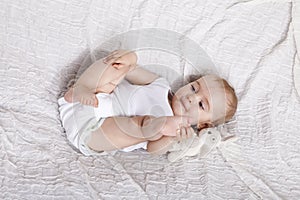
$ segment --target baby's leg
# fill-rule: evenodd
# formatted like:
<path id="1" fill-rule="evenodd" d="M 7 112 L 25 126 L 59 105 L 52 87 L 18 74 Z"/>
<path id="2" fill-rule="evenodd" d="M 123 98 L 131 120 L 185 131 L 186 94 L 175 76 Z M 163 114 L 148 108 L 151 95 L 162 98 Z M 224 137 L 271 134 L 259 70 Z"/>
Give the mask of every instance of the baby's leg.
<path id="1" fill-rule="evenodd" d="M 64 97 L 66 101 L 70 103 L 73 102 L 79 102 L 84 105 L 88 105 L 96 107 L 98 106 L 98 100 L 96 97 L 95 93 L 94 93 L 90 90 L 84 86 L 80 85 L 77 85 L 76 88 L 73 86 L 65 93 Z"/>
<path id="2" fill-rule="evenodd" d="M 116 84 L 120 82 L 131 68 L 134 68 L 136 61 L 136 57 L 135 53 L 123 50 L 120 50 L 113 52 L 107 57 L 99 60 L 93 64 L 83 73 L 75 84 L 75 85 L 83 85 L 94 93 L 96 93 L 97 89 L 101 91 L 101 87 L 111 82 L 113 82 Z"/>
<path id="3" fill-rule="evenodd" d="M 65 98 L 67 102 L 79 102 L 83 104 L 97 107 L 98 104 L 97 99 L 95 94 L 100 92 L 105 93 L 111 93 L 119 82 L 121 82 L 125 76 L 130 70 L 134 69 L 133 65 L 127 63 L 131 63 L 130 56 L 131 54 L 136 55 L 132 53 L 127 56 L 121 59 L 110 58 L 109 61 L 104 62 L 105 58 L 97 61 L 88 68 L 80 77 L 71 89 L 65 94 Z"/>
<path id="4" fill-rule="evenodd" d="M 87 145 L 94 150 L 99 151 L 106 151 L 110 150 L 121 149 L 133 145 L 146 141 L 147 141 L 147 138 L 143 136 L 140 125 L 142 125 L 144 117 L 142 116 L 137 116 L 133 117 L 112 117 L 106 118 L 101 126 L 96 130 L 92 132 L 88 141 Z"/>
<path id="5" fill-rule="evenodd" d="M 80 102 L 81 104 L 95 106 L 95 108 L 98 104 L 97 99 L 95 95 L 96 91 L 96 89 L 106 79 L 102 78 L 105 71 L 107 67 L 109 66 L 103 63 L 103 59 L 100 59 L 94 63 L 88 68 L 84 71 L 84 72 L 76 82 L 66 93 L 64 97 L 67 102 Z"/>

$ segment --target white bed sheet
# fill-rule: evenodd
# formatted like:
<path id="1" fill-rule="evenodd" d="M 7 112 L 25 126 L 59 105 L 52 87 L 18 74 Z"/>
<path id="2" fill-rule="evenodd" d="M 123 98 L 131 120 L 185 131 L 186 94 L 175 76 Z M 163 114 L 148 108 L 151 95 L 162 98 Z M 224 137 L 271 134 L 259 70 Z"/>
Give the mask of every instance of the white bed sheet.
<path id="1" fill-rule="evenodd" d="M 300 103 L 295 91 L 293 75 L 293 68 L 297 51 L 295 42 L 299 35 L 295 35 L 291 26 L 297 19 L 291 15 L 294 3 L 287 1 L 236 1 L 232 0 L 200 1 L 152 1 L 148 0 L 140 1 L 97 1 L 63 0 L 55 1 L 45 0 L 11 1 L 5 0 L 0 2 L 0 51 L 1 55 L 0 64 L 1 75 L 0 84 L 1 121 L 0 138 L 0 199 L 199 199 L 300 199 Z M 192 158 L 169 164 L 165 156 L 153 157 L 142 151 L 127 153 L 122 152 L 94 157 L 86 157 L 74 151 L 68 143 L 59 120 L 57 99 L 66 88 L 68 82 L 84 64 L 87 55 L 92 55 L 102 42 L 108 41 L 112 36 L 143 28 L 154 28 L 182 34 L 189 38 L 202 47 L 212 60 L 218 73 L 227 79 L 235 87 L 239 100 L 238 109 L 235 118 L 227 125 L 229 132 L 238 135 L 239 140 L 226 151 L 214 150 L 206 159 Z M 186 75 L 192 72 L 191 66 L 181 57 L 166 51 L 155 49 L 145 49 L 139 52 L 139 63 L 174 81 L 165 67 L 172 67 L 176 75 Z M 105 45 L 107 52 L 117 47 L 130 48 L 128 43 Z M 154 36 L 149 38 L 149 43 L 162 39 Z"/>

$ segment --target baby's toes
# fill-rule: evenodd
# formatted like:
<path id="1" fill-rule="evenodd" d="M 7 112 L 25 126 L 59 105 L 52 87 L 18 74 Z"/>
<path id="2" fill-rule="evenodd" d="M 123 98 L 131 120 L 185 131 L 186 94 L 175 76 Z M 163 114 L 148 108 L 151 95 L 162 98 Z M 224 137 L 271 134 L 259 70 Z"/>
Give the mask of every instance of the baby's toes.
<path id="1" fill-rule="evenodd" d="M 85 105 L 90 105 L 90 100 L 88 99 L 85 100 Z"/>
<path id="2" fill-rule="evenodd" d="M 90 100 L 90 106 L 91 106 L 95 107 L 96 103 L 95 105 L 95 99 L 93 98 L 91 99 Z"/>
<path id="3" fill-rule="evenodd" d="M 88 100 L 84 98 L 81 98 L 81 99 L 80 103 L 84 105 L 88 105 Z"/>
<path id="4" fill-rule="evenodd" d="M 95 102 L 95 101 L 93 97 L 92 97 L 90 98 L 89 99 L 88 104 L 89 106 L 93 106 L 94 108 Z"/>
<path id="5" fill-rule="evenodd" d="M 93 98 L 89 98 L 88 101 L 88 105 L 91 106 L 95 107 L 95 99 Z"/>
<path id="6" fill-rule="evenodd" d="M 93 106 L 96 107 L 98 107 L 98 99 L 95 97 L 94 96 L 93 102 L 94 102 Z"/>

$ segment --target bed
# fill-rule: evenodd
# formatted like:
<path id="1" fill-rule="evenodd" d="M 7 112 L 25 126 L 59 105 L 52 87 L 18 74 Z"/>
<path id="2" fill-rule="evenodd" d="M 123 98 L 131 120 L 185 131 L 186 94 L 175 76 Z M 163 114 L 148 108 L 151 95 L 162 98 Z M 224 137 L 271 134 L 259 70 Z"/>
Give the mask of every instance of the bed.
<path id="1" fill-rule="evenodd" d="M 135 1 L 127 0 L 121 1 L 45 0 L 11 1 L 5 0 L 0 2 L 0 51 L 1 55 L 0 132 L 0 199 L 215 199 L 300 199 L 300 113 L 299 82 L 299 37 L 300 33 L 299 2 L 293 1 L 218 0 L 214 1 L 197 0 Z M 152 156 L 140 149 L 130 153 L 116 152 L 103 155 L 87 157 L 77 152 L 69 145 L 59 118 L 57 99 L 63 94 L 72 81 L 88 64 L 116 48 L 137 49 L 140 65 L 167 78 L 175 91 L 187 75 L 195 73 L 217 73 L 228 80 L 235 89 L 239 100 L 237 113 L 231 121 L 225 125 L 229 133 L 237 136 L 238 140 L 224 148 L 214 149 L 206 158 L 192 157 L 173 163 L 168 162 L 166 155 Z"/>

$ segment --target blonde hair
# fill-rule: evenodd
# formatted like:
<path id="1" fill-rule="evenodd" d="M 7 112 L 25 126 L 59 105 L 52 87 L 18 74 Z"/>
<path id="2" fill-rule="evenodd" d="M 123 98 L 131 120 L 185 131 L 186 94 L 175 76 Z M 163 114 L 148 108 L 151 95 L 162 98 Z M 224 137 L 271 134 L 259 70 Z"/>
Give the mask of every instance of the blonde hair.
<path id="1" fill-rule="evenodd" d="M 223 88 L 225 93 L 226 99 L 225 116 L 222 117 L 211 122 L 213 126 L 214 126 L 228 122 L 234 115 L 237 109 L 237 104 L 238 102 L 237 97 L 234 90 L 232 86 L 230 86 L 228 82 L 225 79 L 218 77 L 219 78 L 215 80 L 220 83 L 220 84 Z"/>
<path id="2" fill-rule="evenodd" d="M 222 79 L 223 84 L 225 91 L 226 97 L 227 95 L 227 109 L 225 117 L 225 122 L 228 122 L 234 115 L 237 109 L 238 100 L 234 89 L 229 84 L 226 80 Z"/>

